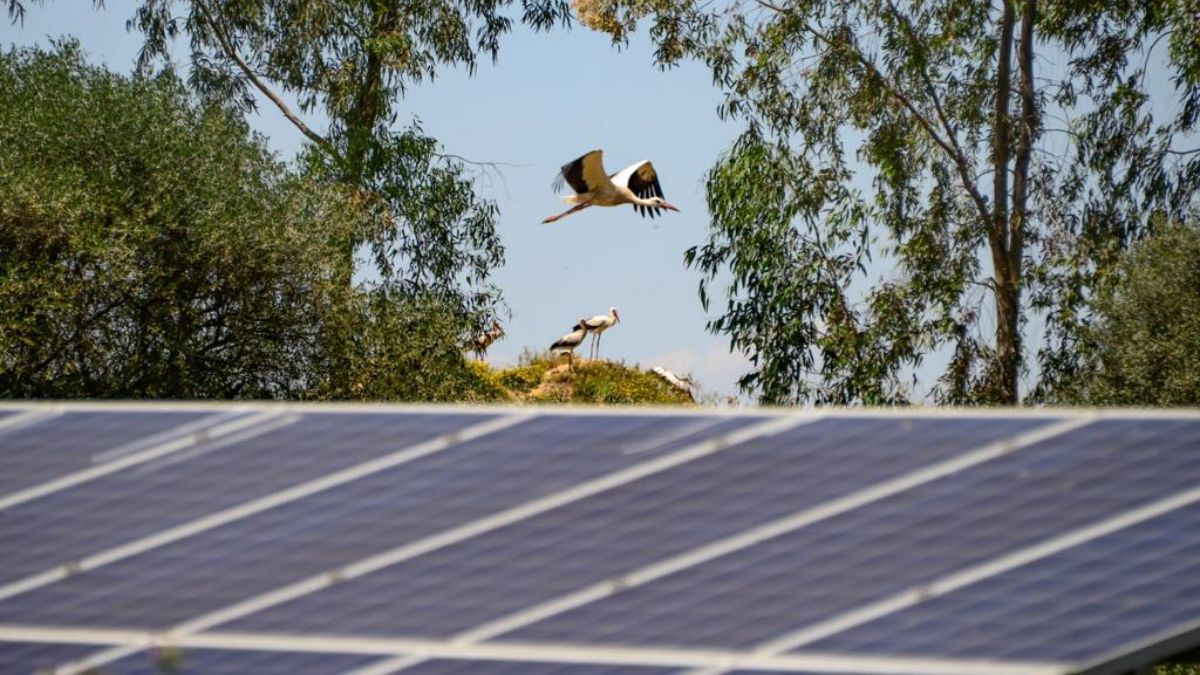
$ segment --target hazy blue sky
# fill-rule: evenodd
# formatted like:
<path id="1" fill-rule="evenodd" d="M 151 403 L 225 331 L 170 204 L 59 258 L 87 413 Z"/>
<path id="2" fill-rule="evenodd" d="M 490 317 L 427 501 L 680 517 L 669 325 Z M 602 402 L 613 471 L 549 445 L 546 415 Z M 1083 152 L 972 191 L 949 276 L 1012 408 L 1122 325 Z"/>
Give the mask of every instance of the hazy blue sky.
<path id="1" fill-rule="evenodd" d="M 602 356 L 648 367 L 664 365 L 680 373 L 692 371 L 707 391 L 733 392 L 735 379 L 747 369 L 744 356 L 729 353 L 727 340 L 705 332 L 706 316 L 697 298 L 698 273 L 683 266 L 683 252 L 707 236 L 702 176 L 735 137 L 739 127 L 718 121 L 714 110 L 721 99 L 705 68 L 691 64 L 662 73 L 652 66 L 652 48 L 642 34 L 625 50 L 615 50 L 605 36 L 578 27 L 537 35 L 520 26 L 503 41 L 498 63 L 483 62 L 473 77 L 447 69 L 437 80 L 411 89 L 399 108 L 402 121 L 413 114 L 452 153 L 476 160 L 506 162 L 502 179 L 482 177 L 479 191 L 497 200 L 501 212 L 499 231 L 507 251 L 507 264 L 494 275 L 512 311 L 506 338 L 491 348 L 491 363 L 512 363 L 524 348 L 544 349 L 580 318 L 618 308 L 623 322 L 604 334 Z M 540 225 L 541 219 L 567 208 L 549 188 L 558 166 L 594 148 L 603 148 L 610 173 L 642 159 L 654 160 L 667 199 L 683 211 L 652 220 L 639 217 L 630 207 L 585 210 L 553 225 Z M 129 72 L 142 38 L 123 27 L 135 4 L 129 0 L 107 0 L 105 10 L 92 11 L 90 3 L 58 1 L 39 6 L 28 3 L 25 25 L 0 24 L 0 44 L 47 45 L 50 38 L 71 34 L 80 40 L 91 61 Z M 250 119 L 283 157 L 292 157 L 302 137 L 269 103 Z"/>

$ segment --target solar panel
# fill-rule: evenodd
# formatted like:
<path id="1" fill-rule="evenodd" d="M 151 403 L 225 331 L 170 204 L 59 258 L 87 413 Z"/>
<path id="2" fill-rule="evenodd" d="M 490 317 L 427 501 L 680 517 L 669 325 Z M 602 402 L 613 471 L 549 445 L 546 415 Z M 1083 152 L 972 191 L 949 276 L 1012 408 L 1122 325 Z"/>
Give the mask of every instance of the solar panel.
<path id="1" fill-rule="evenodd" d="M 918 588 L 952 572 L 993 559 L 1009 551 L 1060 535 L 1197 484 L 1200 473 L 1200 421 L 1142 421 L 1129 423 L 1099 422 L 1061 435 L 961 472 L 899 493 L 866 508 L 851 511 L 590 604 L 510 634 L 516 640 L 755 648 L 777 637 L 910 588 Z"/>
<path id="2" fill-rule="evenodd" d="M 366 655 L 294 652 L 268 652 L 243 650 L 199 649 L 178 650 L 160 648 L 135 653 L 118 660 L 105 667 L 103 672 L 124 675 L 301 675 L 309 673 L 344 673 L 367 665 L 377 659 Z"/>
<path id="3" fill-rule="evenodd" d="M 737 412 L 421 407 L 30 404 L 0 409 L 0 463 L 21 469 L 0 497 L 0 675 L 58 666 L 57 672 L 176 673 L 631 675 L 738 672 L 1026 675 L 1135 669 L 1200 642 L 1200 413 Z"/>
<path id="4" fill-rule="evenodd" d="M 217 610 L 248 595 L 268 592 L 282 581 L 297 581 L 406 544 L 623 467 L 652 460 L 655 456 L 682 446 L 695 435 L 745 425 L 746 421 L 641 416 L 619 425 L 607 416 L 584 416 L 559 419 L 534 419 L 295 500 L 284 502 L 212 529 L 163 544 L 140 555 L 125 558 L 0 602 L 0 621 L 84 625 L 103 619 L 121 626 L 160 629 L 192 616 Z M 333 457 L 319 445 L 311 453 L 318 457 Z M 644 439 L 662 437 L 663 443 L 647 446 Z M 237 464 L 225 464 L 224 473 L 236 473 Z"/>
<path id="5" fill-rule="evenodd" d="M 1200 504 L 1193 503 L 996 575 L 813 643 L 810 649 L 843 652 L 1009 659 L 1055 659 L 1083 661 L 1181 625 L 1200 625 L 1200 541 L 1193 533 L 1200 523 Z"/>
<path id="6" fill-rule="evenodd" d="M 154 650 L 137 653 L 116 661 L 105 670 L 124 675 L 163 675 L 164 671 L 181 675 L 301 675 L 309 673 L 345 673 L 369 665 L 376 657 L 348 654 L 269 652 L 240 650 L 196 649 L 192 650 Z M 455 660 L 445 659 L 424 662 L 405 671 L 411 675 L 668 675 L 678 669 L 611 665 Z"/>
<path id="7" fill-rule="evenodd" d="M 8 544 L 0 549 L 0 597 L 4 596 L 4 585 L 64 563 L 70 563 L 253 500 L 404 449 L 412 445 L 491 419 L 483 415 L 356 415 L 350 418 L 344 413 L 277 416 L 197 444 L 185 446 L 123 470 L 84 481 L 0 511 L 0 540 Z M 104 428 L 118 427 L 122 415 L 94 411 L 88 418 L 101 420 Z M 21 455 L 30 454 L 31 444 L 18 447 Z"/>
<path id="8" fill-rule="evenodd" d="M 96 647 L 84 644 L 60 644 L 37 642 L 0 641 L 0 675 L 28 675 L 32 673 L 45 672 L 61 664 L 84 657 L 95 651 Z"/>
<path id="9" fill-rule="evenodd" d="M 159 441 L 186 434 L 227 419 L 231 415 L 215 414 L 211 411 L 132 411 L 119 415 L 99 411 L 48 410 L 19 419 L 0 420 L 0 443 L 4 453 L 4 471 L 0 473 L 0 497 L 79 470 L 86 469 L 106 460 L 115 459 Z"/>
<path id="10" fill-rule="evenodd" d="M 445 638 L 590 585 L 594 585 L 821 503 L 829 499 L 964 451 L 976 443 L 988 443 L 1015 430 L 1012 421 L 968 419 L 849 419 L 821 420 L 763 439 L 755 439 L 507 526 L 236 621 L 225 627 L 232 630 L 369 634 L 385 626 L 389 634 Z M 1047 423 L 1048 419 L 1016 424 L 1017 431 Z"/>

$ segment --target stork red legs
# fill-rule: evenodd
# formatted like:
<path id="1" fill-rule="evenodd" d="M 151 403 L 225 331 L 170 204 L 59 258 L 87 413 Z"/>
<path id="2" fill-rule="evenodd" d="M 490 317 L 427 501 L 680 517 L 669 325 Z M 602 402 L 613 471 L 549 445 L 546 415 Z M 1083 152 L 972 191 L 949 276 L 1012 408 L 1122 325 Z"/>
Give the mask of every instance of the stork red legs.
<path id="1" fill-rule="evenodd" d="M 544 219 L 543 224 L 553 222 L 589 206 L 617 206 L 630 203 L 644 216 L 656 217 L 663 209 L 679 211 L 676 207 L 666 202 L 655 169 L 649 160 L 638 162 L 615 174 L 607 175 L 603 166 L 603 150 L 594 150 L 563 166 L 555 183 L 555 190 L 561 189 L 564 182 L 570 186 L 575 194 L 563 196 L 564 201 L 577 205 L 564 212 Z"/>
<path id="2" fill-rule="evenodd" d="M 579 204 L 560 214 L 548 217 L 541 222 L 545 224 L 554 222 L 562 218 L 591 206 L 591 204 Z"/>

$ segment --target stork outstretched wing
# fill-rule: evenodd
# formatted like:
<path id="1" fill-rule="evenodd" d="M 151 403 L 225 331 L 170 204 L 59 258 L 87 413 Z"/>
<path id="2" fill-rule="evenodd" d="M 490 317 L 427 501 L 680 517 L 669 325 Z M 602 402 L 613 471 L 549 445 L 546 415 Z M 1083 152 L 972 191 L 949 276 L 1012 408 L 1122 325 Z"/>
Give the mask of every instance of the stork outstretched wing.
<path id="1" fill-rule="evenodd" d="M 656 172 L 651 161 L 646 160 L 630 166 L 615 174 L 612 178 L 617 185 L 624 185 L 637 196 L 643 199 L 648 199 L 654 197 L 665 198 Z M 635 209 L 644 217 L 648 214 L 651 218 L 661 214 L 661 209 L 650 207 L 635 205 Z"/>
<path id="2" fill-rule="evenodd" d="M 603 151 L 599 149 L 587 153 L 573 161 L 562 166 L 553 184 L 553 190 L 562 191 L 564 183 L 570 186 L 575 193 L 582 194 L 596 189 L 609 182 L 609 178 L 606 174 L 603 165 Z"/>

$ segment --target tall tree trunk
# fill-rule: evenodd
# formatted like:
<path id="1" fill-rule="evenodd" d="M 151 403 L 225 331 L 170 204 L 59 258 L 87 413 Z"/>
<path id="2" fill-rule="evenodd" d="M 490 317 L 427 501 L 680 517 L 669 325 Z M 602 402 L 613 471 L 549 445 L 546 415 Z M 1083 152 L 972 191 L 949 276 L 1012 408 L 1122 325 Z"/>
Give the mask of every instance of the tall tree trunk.
<path id="1" fill-rule="evenodd" d="M 1009 301 L 1014 309 L 1011 319 L 1012 323 L 1009 329 L 1013 337 L 1013 364 L 1011 374 L 1012 403 L 1018 403 L 1017 372 L 1020 366 L 1021 342 L 1019 319 L 1023 281 L 1023 259 L 1024 239 L 1028 209 L 1028 184 L 1034 134 L 1038 123 L 1038 118 L 1034 90 L 1034 25 L 1036 18 L 1036 0 L 1022 0 L 1021 30 L 1017 55 L 1019 72 L 1020 122 L 1018 127 L 1015 153 L 1011 220 L 1009 227 L 1009 239 L 1008 262 L 1011 275 L 1012 287 L 1008 289 Z"/>
<path id="2" fill-rule="evenodd" d="M 345 165 L 343 179 L 347 184 L 355 187 L 366 199 L 370 198 L 363 186 L 366 175 L 367 156 L 374 142 L 376 129 L 381 119 L 384 108 L 383 74 L 384 64 L 378 49 L 370 46 L 370 41 L 385 38 L 396 31 L 400 18 L 400 12 L 396 2 L 387 2 L 382 4 L 372 4 L 371 35 L 360 46 L 367 54 L 362 78 L 359 82 L 352 107 L 346 114 L 346 138 Z M 352 238 L 345 253 L 351 276 L 354 268 L 355 248 L 358 242 Z"/>
<path id="3" fill-rule="evenodd" d="M 1018 402 L 1018 377 L 1020 346 L 1019 325 L 1020 293 L 1019 264 L 1015 269 L 1011 263 L 1008 175 L 1011 152 L 1010 143 L 1010 92 L 1012 76 L 1012 50 L 1015 19 L 1014 0 L 1004 0 L 1000 28 L 996 82 L 996 98 L 993 122 L 993 217 L 988 230 L 993 267 L 996 313 L 996 355 L 998 363 L 989 387 L 988 398 L 993 403 L 1014 404 Z"/>

